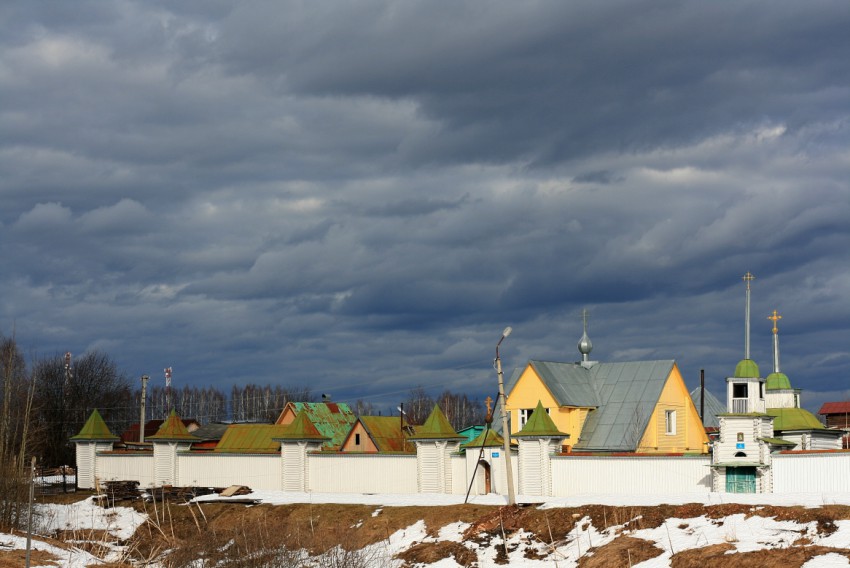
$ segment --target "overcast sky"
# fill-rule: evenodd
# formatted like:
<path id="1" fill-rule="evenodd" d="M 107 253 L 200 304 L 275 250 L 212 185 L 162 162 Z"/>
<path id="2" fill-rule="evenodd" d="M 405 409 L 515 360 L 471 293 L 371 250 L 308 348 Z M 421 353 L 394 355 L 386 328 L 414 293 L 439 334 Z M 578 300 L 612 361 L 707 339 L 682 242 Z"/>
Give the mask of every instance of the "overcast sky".
<path id="1" fill-rule="evenodd" d="M 310 387 L 339 401 L 363 399 L 393 408 L 413 387 L 495 395 L 494 348 L 506 324 L 514 328 L 501 350 L 507 371 L 532 359 L 576 361 L 583 308 L 587 308 L 595 361 L 676 359 L 690 388 L 705 368 L 709 388 L 718 395 L 744 353 L 744 273 L 752 271 L 752 354 L 765 377 L 772 369 L 770 311 L 780 311 L 781 366 L 810 410 L 850 392 L 850 2 L 433 2 L 274 2 L 12 2 L 0 6 L 0 333 L 15 336 L 30 356 L 105 350 L 134 378 L 146 373 L 164 385 L 163 367 L 174 368 L 174 385 L 274 384 Z"/>

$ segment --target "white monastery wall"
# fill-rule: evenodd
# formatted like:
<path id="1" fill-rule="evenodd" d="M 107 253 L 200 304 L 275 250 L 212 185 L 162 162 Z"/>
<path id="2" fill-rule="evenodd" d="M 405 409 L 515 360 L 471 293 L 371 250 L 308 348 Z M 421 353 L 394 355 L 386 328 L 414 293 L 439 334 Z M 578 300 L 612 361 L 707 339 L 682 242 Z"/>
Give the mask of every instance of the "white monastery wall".
<path id="1" fill-rule="evenodd" d="M 266 490 L 281 490 L 281 454 L 230 454 L 209 452 L 211 453 L 177 453 L 177 486 L 222 487 L 233 485 L 244 485 L 253 489 Z"/>
<path id="2" fill-rule="evenodd" d="M 837 453 L 791 454 L 776 454 L 772 455 L 773 487 L 773 493 L 797 493 L 850 492 L 850 453 L 844 452 Z"/>
<path id="3" fill-rule="evenodd" d="M 641 494 L 707 492 L 711 491 L 710 467 L 710 457 L 706 455 L 693 457 L 662 456 L 654 457 L 552 456 L 552 495 L 557 496 L 566 496 L 586 493 Z"/>
<path id="4" fill-rule="evenodd" d="M 152 453 L 126 454 L 112 454 L 106 453 L 97 455 L 95 475 L 100 483 L 107 481 L 138 481 L 140 487 L 145 488 L 154 486 L 154 459 Z"/>
<path id="5" fill-rule="evenodd" d="M 407 494 L 417 492 L 417 460 L 415 455 L 357 454 L 328 454 L 312 453 L 307 455 L 310 490 L 314 492 L 331 493 L 384 493 Z"/>

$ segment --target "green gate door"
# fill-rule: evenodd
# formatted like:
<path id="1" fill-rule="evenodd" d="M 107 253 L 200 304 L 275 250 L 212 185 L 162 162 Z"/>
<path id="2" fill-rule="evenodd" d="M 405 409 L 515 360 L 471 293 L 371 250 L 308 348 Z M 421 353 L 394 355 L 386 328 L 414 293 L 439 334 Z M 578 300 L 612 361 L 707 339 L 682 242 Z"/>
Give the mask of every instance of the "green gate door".
<path id="1" fill-rule="evenodd" d="M 756 493 L 756 467 L 732 467 L 726 469 L 726 493 Z"/>

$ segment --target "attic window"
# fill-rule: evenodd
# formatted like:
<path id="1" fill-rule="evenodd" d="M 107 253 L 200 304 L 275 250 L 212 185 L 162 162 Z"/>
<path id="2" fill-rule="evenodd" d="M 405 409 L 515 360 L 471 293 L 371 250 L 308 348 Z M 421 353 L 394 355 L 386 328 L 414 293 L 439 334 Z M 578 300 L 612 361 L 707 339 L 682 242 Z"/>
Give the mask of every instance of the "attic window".
<path id="1" fill-rule="evenodd" d="M 528 409 L 519 409 L 520 424 L 520 428 L 524 427 L 527 422 L 531 417 L 535 409 L 532 408 Z M 545 408 L 547 415 L 550 414 L 550 408 Z"/>
<path id="2" fill-rule="evenodd" d="M 668 435 L 676 435 L 676 410 L 665 410 L 665 433 Z"/>
<path id="3" fill-rule="evenodd" d="M 355 445 L 359 446 L 361 442 L 360 439 L 360 435 L 359 433 L 355 433 Z"/>

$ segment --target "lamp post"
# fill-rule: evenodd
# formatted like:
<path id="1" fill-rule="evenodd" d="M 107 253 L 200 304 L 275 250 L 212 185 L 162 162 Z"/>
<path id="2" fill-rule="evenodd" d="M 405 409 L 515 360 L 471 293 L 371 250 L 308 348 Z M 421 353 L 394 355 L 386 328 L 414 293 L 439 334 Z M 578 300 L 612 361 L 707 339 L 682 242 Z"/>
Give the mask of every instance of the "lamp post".
<path id="1" fill-rule="evenodd" d="M 498 377 L 499 395 L 501 399 L 502 407 L 502 427 L 504 443 L 505 464 L 506 468 L 508 491 L 508 505 L 516 505 L 514 490 L 510 443 L 511 435 L 508 424 L 508 420 L 506 406 L 506 398 L 504 390 L 503 375 L 500 358 L 499 348 L 503 340 L 510 335 L 512 328 L 509 326 L 505 328 L 499 341 L 496 346 L 496 357 L 494 362 Z"/>

